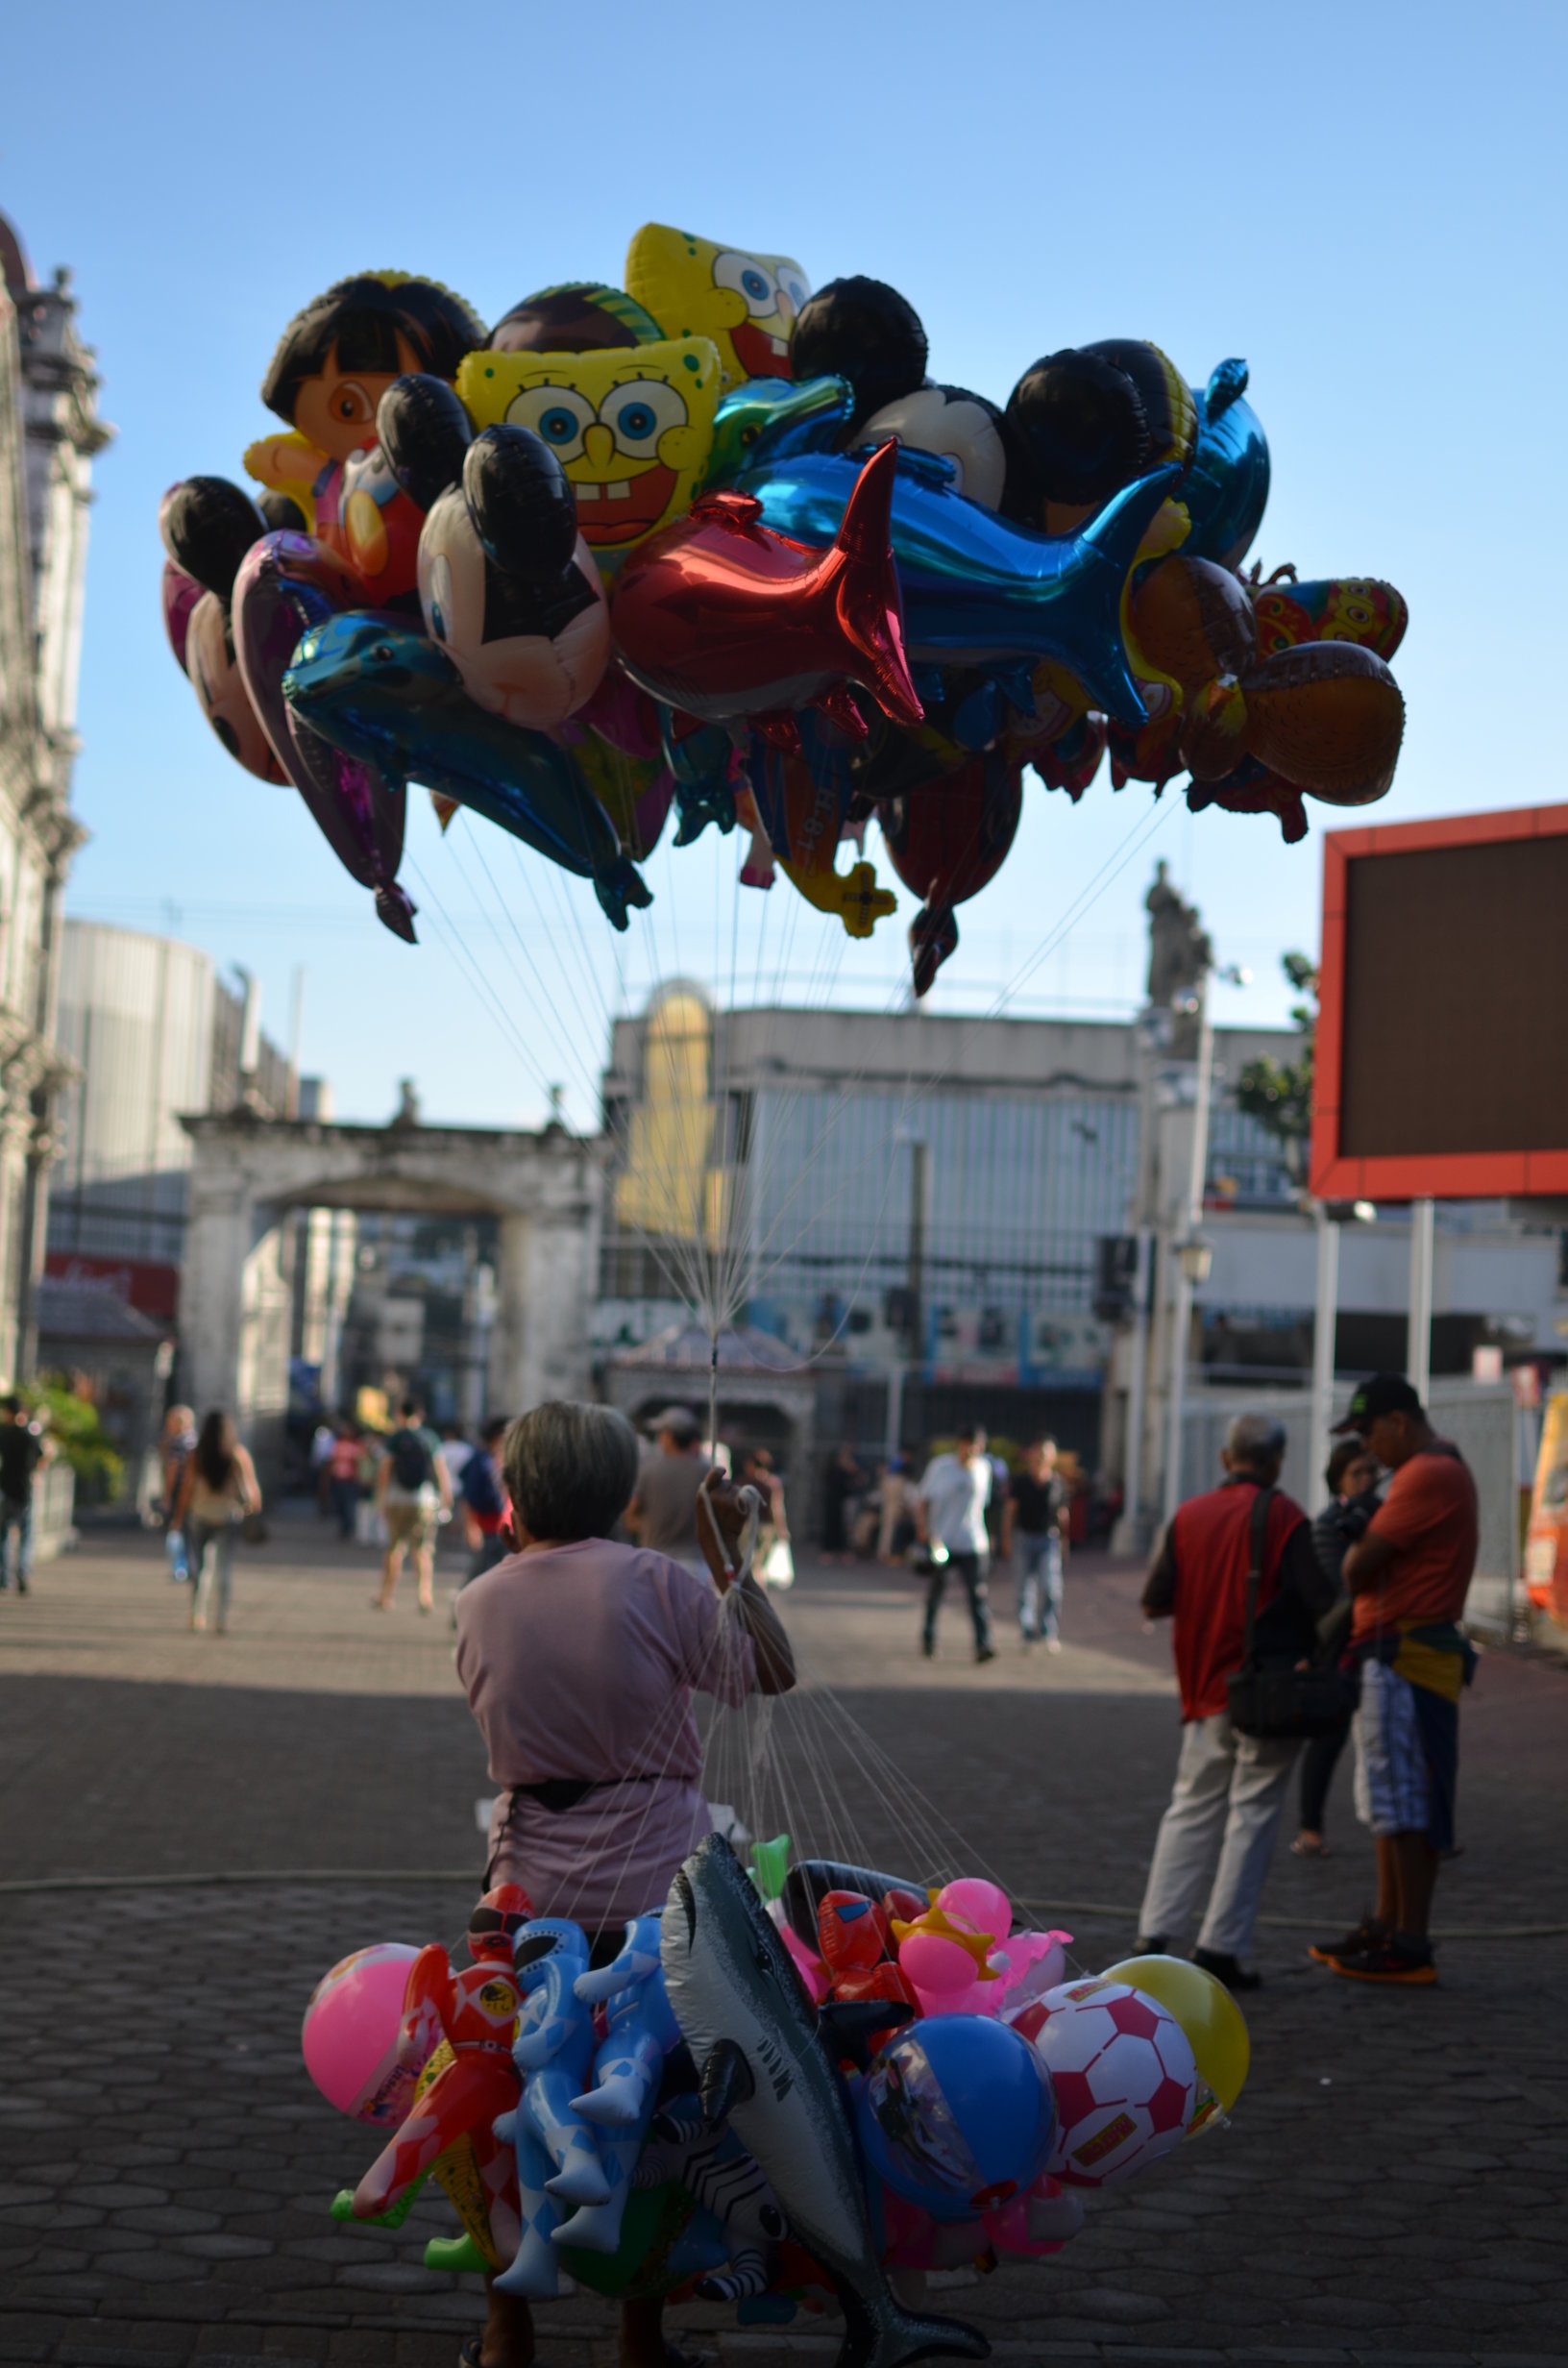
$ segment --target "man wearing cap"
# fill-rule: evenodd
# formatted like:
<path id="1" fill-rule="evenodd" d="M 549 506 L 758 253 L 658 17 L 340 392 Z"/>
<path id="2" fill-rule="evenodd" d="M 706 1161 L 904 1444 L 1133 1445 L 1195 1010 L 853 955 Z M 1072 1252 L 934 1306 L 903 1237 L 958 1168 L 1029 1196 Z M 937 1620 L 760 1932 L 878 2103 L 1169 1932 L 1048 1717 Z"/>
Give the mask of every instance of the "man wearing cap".
<path id="1" fill-rule="evenodd" d="M 1139 1953 L 1159 1953 L 1185 1935 L 1217 1846 L 1220 1854 L 1193 1960 L 1235 1991 L 1257 1988 L 1262 1977 L 1243 1967 L 1299 1741 L 1239 1734 L 1230 1723 L 1227 1680 L 1243 1665 L 1248 1583 L 1255 1548 L 1261 1546 L 1255 1645 L 1260 1657 L 1292 1663 L 1314 1649 L 1316 1620 L 1331 1607 L 1335 1591 L 1318 1565 L 1305 1511 L 1277 1488 L 1286 1442 L 1281 1424 L 1264 1415 L 1241 1415 L 1230 1423 L 1221 1456 L 1228 1475 L 1220 1488 L 1183 1503 L 1165 1532 L 1143 1592 L 1142 1608 L 1151 1618 L 1170 1616 L 1184 1731 L 1176 1782 L 1158 1835 L 1139 1919 Z"/>
<path id="2" fill-rule="evenodd" d="M 1428 1985 L 1437 1979 L 1429 1936 L 1430 1910 L 1439 1858 L 1453 1848 L 1459 1693 L 1476 1666 L 1474 1654 L 1458 1626 L 1478 1553 L 1478 1507 L 1473 1478 L 1455 1445 L 1437 1436 L 1408 1379 L 1383 1372 L 1359 1388 L 1339 1431 L 1357 1435 L 1392 1476 L 1385 1496 L 1361 1538 L 1347 1548 L 1341 1573 L 1353 1599 L 1352 1645 L 1361 1665 L 1361 1693 L 1356 1720 L 1358 1813 L 1375 1836 L 1378 1876 L 1377 1911 L 1343 1939 L 1313 1945 L 1311 1955 L 1346 1978 L 1393 1985 Z"/>
<path id="3" fill-rule="evenodd" d="M 655 1450 L 642 1465 L 635 1492 L 625 1518 L 640 1545 L 661 1552 L 703 1574 L 706 1570 L 696 1524 L 697 1497 L 709 1464 L 700 1451 L 700 1427 L 695 1415 L 685 1407 L 672 1406 L 654 1418 Z"/>

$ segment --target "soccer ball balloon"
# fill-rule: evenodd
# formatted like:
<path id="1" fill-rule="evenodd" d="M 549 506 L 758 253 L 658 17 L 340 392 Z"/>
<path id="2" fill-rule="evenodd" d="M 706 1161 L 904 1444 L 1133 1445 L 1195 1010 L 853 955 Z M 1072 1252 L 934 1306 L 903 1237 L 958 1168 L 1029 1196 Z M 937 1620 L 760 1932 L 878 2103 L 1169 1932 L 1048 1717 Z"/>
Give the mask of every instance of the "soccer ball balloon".
<path id="1" fill-rule="evenodd" d="M 1047 2171 L 1071 2184 L 1094 2186 L 1120 2183 L 1162 2158 L 1179 2143 L 1193 2109 L 1197 2074 L 1191 2048 L 1175 2019 L 1155 2000 L 1120 1983 L 1101 1978 L 1063 1985 L 1021 2010 L 1014 2024 L 1032 2043 L 1052 2078 L 1059 2122 Z"/>

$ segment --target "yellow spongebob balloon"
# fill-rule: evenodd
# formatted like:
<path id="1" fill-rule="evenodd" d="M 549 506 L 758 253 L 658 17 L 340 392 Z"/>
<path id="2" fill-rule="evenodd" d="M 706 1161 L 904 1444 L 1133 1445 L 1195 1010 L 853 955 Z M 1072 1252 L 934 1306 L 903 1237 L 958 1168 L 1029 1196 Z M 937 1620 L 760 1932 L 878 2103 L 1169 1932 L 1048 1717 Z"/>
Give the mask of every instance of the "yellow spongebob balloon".
<path id="1" fill-rule="evenodd" d="M 789 346 L 794 324 L 811 290 L 801 266 L 789 257 L 748 254 L 660 224 L 648 224 L 635 233 L 628 250 L 625 277 L 627 291 L 653 315 L 669 335 L 701 334 L 713 340 L 729 386 L 756 377 L 791 377 Z"/>
<path id="2" fill-rule="evenodd" d="M 709 338 L 692 335 L 635 347 L 575 353 L 477 351 L 465 358 L 458 370 L 456 391 L 478 429 L 508 423 L 534 431 L 555 452 L 575 491 L 580 530 L 601 569 L 612 569 L 626 552 L 685 512 L 705 466 L 723 385 L 718 353 Z"/>

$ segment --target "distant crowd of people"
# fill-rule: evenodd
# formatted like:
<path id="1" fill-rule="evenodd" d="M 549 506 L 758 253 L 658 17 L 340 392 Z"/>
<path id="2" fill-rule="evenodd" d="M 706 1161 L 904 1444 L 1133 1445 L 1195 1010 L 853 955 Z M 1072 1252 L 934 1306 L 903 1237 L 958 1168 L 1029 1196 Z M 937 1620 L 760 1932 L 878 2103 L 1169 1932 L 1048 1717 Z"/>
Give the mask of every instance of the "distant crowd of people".
<path id="1" fill-rule="evenodd" d="M 1314 1521 L 1279 1488 L 1286 1434 L 1272 1416 L 1239 1416 L 1227 1432 L 1222 1486 L 1183 1503 L 1160 1542 L 1141 1599 L 1147 1618 L 1170 1618 L 1184 1733 L 1175 1782 L 1157 1838 L 1139 1920 L 1144 1950 L 1179 1940 L 1208 1891 L 1194 1956 L 1235 1989 L 1256 1985 L 1245 1960 L 1292 1776 L 1299 1780 L 1298 1857 L 1325 1857 L 1325 1800 L 1346 1742 L 1355 1736 L 1357 1808 L 1376 1838 L 1378 1902 L 1355 1931 L 1311 1952 L 1347 1978 L 1419 1984 L 1435 1978 L 1428 1929 L 1437 1865 L 1453 1849 L 1458 1699 L 1474 1660 L 1459 1624 L 1477 1550 L 1475 1485 L 1456 1446 L 1438 1437 L 1406 1379 L 1383 1373 L 1358 1391 L 1326 1471 L 1329 1500 Z M 920 1647 L 931 1658 L 950 1577 L 963 1588 L 978 1665 L 995 1660 L 989 1580 L 996 1564 L 1014 1564 L 1020 1646 L 1062 1650 L 1066 1566 L 1085 1497 L 1068 1487 L 1054 1440 L 1040 1436 L 1007 1461 L 969 1424 L 914 1478 L 897 1456 L 870 1472 L 847 1443 L 834 1453 L 821 1493 L 822 1555 L 829 1563 L 859 1557 L 910 1566 L 923 1577 Z M 390 1612 L 405 1562 L 412 1565 L 419 1612 L 432 1612 L 436 1544 L 443 1525 L 458 1520 L 468 1559 L 464 1588 L 519 1551 L 502 1417 L 469 1437 L 453 1422 L 434 1429 L 410 1394 L 386 1432 L 343 1418 L 319 1427 L 312 1448 L 321 1508 L 353 1540 L 368 1506 L 384 1554 L 373 1609 Z M 704 1488 L 717 1467 L 727 1487 L 752 1489 L 750 1566 L 760 1580 L 785 1586 L 795 1575 L 784 1483 L 767 1448 L 710 1449 L 698 1415 L 678 1404 L 652 1418 L 615 1536 L 706 1575 L 713 1546 L 698 1529 Z M 230 1416 L 173 1408 L 164 1428 L 163 1501 L 171 1576 L 189 1586 L 191 1628 L 228 1628 L 236 1543 L 260 1524 L 262 1492 Z M 27 1588 L 32 1477 L 49 1451 L 41 1429 L 17 1398 L 0 1402 L 0 1586 Z"/>

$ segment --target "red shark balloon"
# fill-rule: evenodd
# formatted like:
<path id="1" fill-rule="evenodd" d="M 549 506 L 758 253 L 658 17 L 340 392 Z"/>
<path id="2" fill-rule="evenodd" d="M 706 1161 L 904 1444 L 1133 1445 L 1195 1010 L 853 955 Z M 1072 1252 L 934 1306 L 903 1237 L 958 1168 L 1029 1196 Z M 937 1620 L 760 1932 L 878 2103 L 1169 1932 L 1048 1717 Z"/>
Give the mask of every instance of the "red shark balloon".
<path id="1" fill-rule="evenodd" d="M 777 746 L 798 747 L 793 712 L 816 703 L 857 739 L 867 728 L 845 686 L 859 683 L 894 723 L 913 727 L 923 719 L 904 652 L 901 595 L 891 544 L 890 520 L 896 445 L 890 441 L 868 460 L 854 486 L 834 543 L 823 552 L 780 535 L 761 523 L 761 503 L 747 495 L 724 491 L 698 500 L 685 519 L 653 537 L 628 559 L 616 580 L 610 615 L 615 641 L 625 671 L 662 703 L 705 722 L 748 723 Z"/>
<path id="2" fill-rule="evenodd" d="M 922 997 L 959 942 L 954 905 L 976 895 L 996 874 L 1013 844 L 1021 812 L 1021 767 L 995 749 L 977 755 L 940 784 L 881 804 L 878 816 L 890 856 L 900 880 L 925 901 L 910 927 L 915 991 Z"/>

